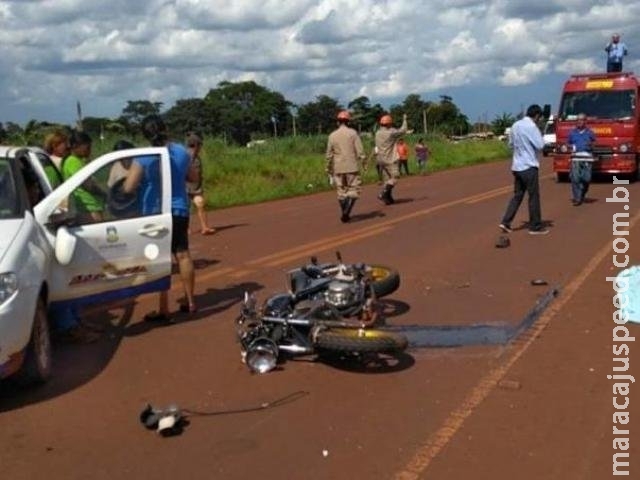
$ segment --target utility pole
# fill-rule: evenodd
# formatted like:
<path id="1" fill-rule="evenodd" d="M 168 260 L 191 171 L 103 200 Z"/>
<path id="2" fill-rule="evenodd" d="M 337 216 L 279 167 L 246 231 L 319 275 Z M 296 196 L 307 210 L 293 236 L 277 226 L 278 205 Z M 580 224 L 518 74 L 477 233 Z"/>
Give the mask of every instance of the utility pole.
<path id="1" fill-rule="evenodd" d="M 425 136 L 427 133 L 427 124 L 426 109 L 423 109 L 422 113 L 423 115 L 423 129 Z"/>

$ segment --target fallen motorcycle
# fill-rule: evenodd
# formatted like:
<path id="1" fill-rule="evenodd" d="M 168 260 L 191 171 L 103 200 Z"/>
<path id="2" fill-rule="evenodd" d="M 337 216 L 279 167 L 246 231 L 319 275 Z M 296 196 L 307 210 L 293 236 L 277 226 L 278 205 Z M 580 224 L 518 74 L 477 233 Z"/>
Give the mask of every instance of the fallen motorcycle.
<path id="1" fill-rule="evenodd" d="M 348 317 L 360 315 L 368 300 L 373 300 L 389 295 L 397 290 L 400 284 L 400 276 L 396 269 L 382 265 L 358 263 L 359 264 L 344 264 L 340 252 L 336 252 L 337 263 L 331 263 L 319 264 L 315 256 L 311 258 L 311 263 L 292 270 L 288 272 L 290 291 L 299 298 L 310 299 L 318 299 L 322 298 L 339 310 L 342 315 Z"/>
<path id="2" fill-rule="evenodd" d="M 267 299 L 259 310 L 255 297 L 246 293 L 236 325 L 244 363 L 255 373 L 265 373 L 276 367 L 280 354 L 297 355 L 317 354 L 321 356 L 327 355 L 395 353 L 403 351 L 407 346 L 407 339 L 401 334 L 368 328 L 375 323 L 377 316 L 376 296 L 371 281 L 372 268 L 362 264 L 344 266 L 340 260 L 338 269 L 335 265 L 324 268 L 312 262 L 313 269 L 306 267 L 290 272 L 291 292 L 284 294 L 276 294 Z M 386 272 L 395 272 L 387 267 Z M 303 274 L 308 278 L 303 278 L 299 273 Z"/>

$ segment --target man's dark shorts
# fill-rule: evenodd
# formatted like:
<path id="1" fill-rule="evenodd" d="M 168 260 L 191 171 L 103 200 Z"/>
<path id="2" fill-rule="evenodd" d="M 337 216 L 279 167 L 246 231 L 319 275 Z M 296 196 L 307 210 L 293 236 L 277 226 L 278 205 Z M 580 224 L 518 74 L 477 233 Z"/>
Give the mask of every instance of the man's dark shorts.
<path id="1" fill-rule="evenodd" d="M 189 251 L 189 217 L 172 215 L 172 230 L 171 251 L 173 255 L 179 252 Z"/>

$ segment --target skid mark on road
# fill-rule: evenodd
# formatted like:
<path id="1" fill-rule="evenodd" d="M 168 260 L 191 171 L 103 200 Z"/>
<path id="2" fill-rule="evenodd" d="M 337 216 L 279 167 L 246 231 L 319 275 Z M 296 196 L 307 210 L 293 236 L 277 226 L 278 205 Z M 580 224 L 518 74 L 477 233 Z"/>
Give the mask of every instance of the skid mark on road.
<path id="1" fill-rule="evenodd" d="M 530 328 L 559 293 L 557 288 L 548 291 L 521 320 L 514 325 L 509 323 L 499 325 L 483 324 L 461 325 L 408 325 L 385 327 L 385 330 L 399 332 L 405 335 L 409 342 L 409 348 L 445 348 L 479 345 L 506 345 L 510 343 L 525 331 Z"/>
<path id="2" fill-rule="evenodd" d="M 592 258 L 590 262 L 579 273 L 563 290 L 563 294 L 540 318 L 532 327 L 514 342 L 511 354 L 504 363 L 491 371 L 475 385 L 459 407 L 452 411 L 437 431 L 418 450 L 413 457 L 403 469 L 394 476 L 395 480 L 416 480 L 426 471 L 433 460 L 451 440 L 462 427 L 465 421 L 488 396 L 499 382 L 571 298 L 604 259 L 608 255 L 612 252 L 611 242 L 607 242 Z M 630 222 L 629 231 L 640 219 L 640 213 L 637 213 Z"/>

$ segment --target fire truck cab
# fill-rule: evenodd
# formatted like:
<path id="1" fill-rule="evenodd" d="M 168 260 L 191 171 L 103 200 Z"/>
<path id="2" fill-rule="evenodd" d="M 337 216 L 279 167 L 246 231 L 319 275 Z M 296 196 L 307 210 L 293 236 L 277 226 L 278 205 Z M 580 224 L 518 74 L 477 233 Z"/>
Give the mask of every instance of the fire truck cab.
<path id="1" fill-rule="evenodd" d="M 556 118 L 556 143 L 553 155 L 553 167 L 557 181 L 567 181 L 570 170 L 572 149 L 567 143 L 569 133 L 574 127 L 578 113 L 584 113 L 587 118 L 587 126 L 592 129 L 596 137 L 592 152 L 595 159 L 592 171 L 609 174 L 617 174 L 636 181 L 638 174 L 638 165 L 640 157 L 640 109 L 638 103 L 640 84 L 637 77 L 631 72 L 616 72 L 572 75 L 565 83 L 562 93 L 558 114 Z"/>

